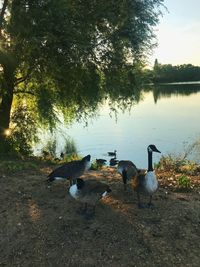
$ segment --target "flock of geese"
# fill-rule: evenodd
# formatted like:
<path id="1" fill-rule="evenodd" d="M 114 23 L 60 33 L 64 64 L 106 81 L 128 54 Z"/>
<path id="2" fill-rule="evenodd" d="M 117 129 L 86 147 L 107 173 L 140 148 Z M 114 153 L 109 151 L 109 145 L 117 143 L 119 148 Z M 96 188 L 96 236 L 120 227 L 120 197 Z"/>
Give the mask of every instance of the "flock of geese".
<path id="1" fill-rule="evenodd" d="M 84 208 L 80 212 L 84 215 L 89 216 L 93 216 L 95 212 L 96 203 L 102 198 L 111 192 L 111 188 L 106 184 L 100 181 L 93 179 L 85 179 L 79 178 L 91 167 L 91 156 L 87 155 L 80 160 L 71 161 L 59 167 L 50 173 L 47 180 L 49 182 L 66 179 L 70 182 L 69 194 L 76 200 L 84 204 Z M 161 153 L 156 147 L 157 146 L 151 144 L 147 147 L 148 159 L 148 168 L 146 171 L 138 169 L 132 161 L 128 160 L 123 160 L 117 161 L 117 170 L 121 175 L 124 186 L 124 192 L 127 188 L 127 183 L 132 182 L 133 187 L 137 194 L 138 203 L 138 207 L 141 208 L 152 207 L 152 196 L 156 191 L 158 187 L 158 182 L 155 173 L 153 169 L 153 161 L 152 157 L 154 152 Z M 149 202 L 146 204 L 142 203 L 140 197 L 141 194 L 145 194 L 149 196 Z M 114 156 L 116 161 L 116 150 L 113 152 L 108 152 L 108 156 Z M 88 205 L 91 205 L 93 208 L 92 212 L 88 213 Z"/>

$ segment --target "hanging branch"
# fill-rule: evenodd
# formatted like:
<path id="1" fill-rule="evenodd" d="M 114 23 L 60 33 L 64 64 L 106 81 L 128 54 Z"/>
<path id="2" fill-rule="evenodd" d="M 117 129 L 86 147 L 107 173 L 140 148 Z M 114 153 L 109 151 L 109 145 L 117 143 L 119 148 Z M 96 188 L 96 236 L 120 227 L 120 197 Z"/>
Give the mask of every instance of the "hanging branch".
<path id="1" fill-rule="evenodd" d="M 4 0 L 0 14 L 0 38 L 2 35 L 2 30 L 4 17 L 6 10 L 6 9 L 8 5 L 8 0 Z"/>
<path id="2" fill-rule="evenodd" d="M 19 89 L 15 91 L 15 94 L 26 94 L 35 96 L 35 93 L 31 91 L 19 90 Z"/>
<path id="3" fill-rule="evenodd" d="M 23 77 L 17 78 L 15 82 L 15 86 L 21 83 L 26 81 L 30 76 L 28 73 L 27 75 Z"/>

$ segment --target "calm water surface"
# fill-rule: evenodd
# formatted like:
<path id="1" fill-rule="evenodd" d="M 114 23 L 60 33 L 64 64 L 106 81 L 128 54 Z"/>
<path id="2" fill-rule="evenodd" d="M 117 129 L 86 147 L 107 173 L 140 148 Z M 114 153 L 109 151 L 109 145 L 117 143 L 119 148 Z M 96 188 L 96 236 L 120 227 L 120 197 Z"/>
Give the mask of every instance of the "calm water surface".
<path id="1" fill-rule="evenodd" d="M 72 137 L 77 145 L 79 153 L 82 155 L 91 154 L 93 160 L 97 158 L 102 158 L 109 159 L 106 152 L 117 150 L 117 159 L 127 159 L 131 160 L 139 167 L 143 168 L 147 167 L 147 153 L 146 149 L 149 144 L 155 144 L 162 153 L 161 155 L 156 153 L 154 155 L 154 162 L 157 162 L 162 154 L 175 153 L 176 154 L 181 152 L 187 144 L 190 144 L 200 137 L 200 125 L 199 121 L 200 113 L 200 86 L 194 90 L 190 90 L 186 93 L 178 90 L 173 90 L 170 93 L 153 91 L 143 93 L 143 100 L 134 106 L 131 110 L 124 113 L 119 112 L 117 122 L 114 117 L 109 117 L 109 107 L 105 104 L 101 110 L 98 118 L 94 119 L 88 123 L 88 127 L 85 127 L 85 124 L 75 123 L 69 128 L 62 128 L 62 132 Z M 56 135 L 59 141 L 59 149 L 62 150 L 63 140 L 63 133 L 58 132 Z"/>

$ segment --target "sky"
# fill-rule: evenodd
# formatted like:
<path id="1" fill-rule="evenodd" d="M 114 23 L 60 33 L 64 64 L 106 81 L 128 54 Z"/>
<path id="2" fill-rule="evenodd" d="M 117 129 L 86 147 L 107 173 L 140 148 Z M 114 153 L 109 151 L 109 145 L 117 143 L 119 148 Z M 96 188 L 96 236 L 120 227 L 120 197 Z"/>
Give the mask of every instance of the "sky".
<path id="1" fill-rule="evenodd" d="M 200 66 L 200 0 L 164 0 L 164 3 L 167 8 L 169 12 L 163 9 L 163 17 L 160 17 L 160 21 L 159 25 L 155 29 L 155 33 L 157 37 L 158 46 L 154 50 L 152 55 L 148 58 L 149 66 L 153 66 L 156 57 L 161 64 L 170 64 L 175 65 L 186 64 L 190 63 L 194 65 Z M 0 4 L 2 4 L 2 0 L 0 0 Z"/>
<path id="2" fill-rule="evenodd" d="M 160 22 L 155 32 L 157 39 L 158 45 L 149 59 L 150 66 L 152 66 L 154 62 L 155 58 L 157 58 L 159 63 L 164 64 L 170 64 L 175 65 L 186 64 L 190 63 L 197 66 L 200 66 L 200 0 L 165 0 L 164 3 L 168 10 L 168 12 L 163 9 L 163 17 L 160 18 Z"/>

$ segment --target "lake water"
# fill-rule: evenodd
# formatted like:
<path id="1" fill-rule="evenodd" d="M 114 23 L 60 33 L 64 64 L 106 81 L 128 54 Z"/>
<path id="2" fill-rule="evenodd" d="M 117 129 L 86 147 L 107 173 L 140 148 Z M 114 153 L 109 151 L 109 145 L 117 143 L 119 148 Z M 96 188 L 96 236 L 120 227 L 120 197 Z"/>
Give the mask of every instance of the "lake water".
<path id="1" fill-rule="evenodd" d="M 169 85 L 158 88 L 153 88 L 153 91 L 149 91 L 143 92 L 143 99 L 129 111 L 119 113 L 116 121 L 115 117 L 110 117 L 109 112 L 109 107 L 105 104 L 100 110 L 98 118 L 89 121 L 86 128 L 85 124 L 75 123 L 68 128 L 62 127 L 60 131 L 56 135 L 59 141 L 59 145 L 58 150 L 61 150 L 63 145 L 63 134 L 67 136 L 71 136 L 74 140 L 81 155 L 91 154 L 93 160 L 97 158 L 104 158 L 108 160 L 107 152 L 117 150 L 117 159 L 128 159 L 133 161 L 139 168 L 147 168 L 147 146 L 154 143 L 163 154 L 154 153 L 154 162 L 158 161 L 161 155 L 181 153 L 186 145 L 193 143 L 196 140 L 200 138 L 200 84 L 190 85 Z"/>

